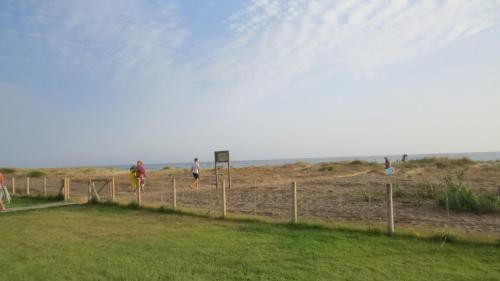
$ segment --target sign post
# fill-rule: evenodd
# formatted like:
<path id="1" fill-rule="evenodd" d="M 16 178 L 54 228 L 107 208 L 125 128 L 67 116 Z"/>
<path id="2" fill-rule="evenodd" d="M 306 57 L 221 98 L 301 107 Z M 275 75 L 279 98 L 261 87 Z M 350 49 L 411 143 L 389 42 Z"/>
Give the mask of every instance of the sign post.
<path id="1" fill-rule="evenodd" d="M 217 189 L 219 180 L 218 176 L 218 170 L 217 163 L 227 163 L 228 177 L 228 187 L 231 188 L 231 179 L 230 160 L 230 155 L 228 150 L 224 151 L 215 151 L 214 153 L 215 157 L 214 158 L 215 160 L 216 186 Z"/>
<path id="2" fill-rule="evenodd" d="M 387 192 L 386 190 L 387 201 L 387 219 L 388 235 L 392 235 L 394 231 L 394 221 L 393 202 L 393 198 L 392 181 L 386 184 L 386 186 Z M 392 177 L 394 173 L 394 169 L 391 166 L 390 162 L 386 157 L 385 160 L 385 174 L 390 177 Z"/>

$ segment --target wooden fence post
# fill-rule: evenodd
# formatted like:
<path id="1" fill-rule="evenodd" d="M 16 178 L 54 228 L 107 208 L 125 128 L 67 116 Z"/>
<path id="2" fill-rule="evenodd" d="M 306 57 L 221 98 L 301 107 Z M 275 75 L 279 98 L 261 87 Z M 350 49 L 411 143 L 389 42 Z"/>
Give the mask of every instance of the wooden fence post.
<path id="1" fill-rule="evenodd" d="M 88 201 L 86 202 L 90 202 L 92 199 L 91 180 L 90 175 L 88 178 Z"/>
<path id="2" fill-rule="evenodd" d="M 172 205 L 173 209 L 176 209 L 176 183 L 175 179 L 176 178 L 172 179 Z"/>
<path id="3" fill-rule="evenodd" d="M 254 216 L 258 215 L 257 214 L 257 188 L 255 185 L 254 190 Z"/>
<path id="4" fill-rule="evenodd" d="M 115 179 L 116 178 L 112 177 L 111 182 L 111 201 L 114 202 L 115 202 Z"/>
<path id="5" fill-rule="evenodd" d="M 387 192 L 387 207 L 388 227 L 388 231 L 389 235 L 392 235 L 394 231 L 394 226 L 393 207 L 393 199 L 392 188 L 392 184 L 386 184 Z"/>
<path id="6" fill-rule="evenodd" d="M 70 178 L 67 178 L 67 200 L 71 199 L 70 198 L 70 193 L 71 195 L 70 190 Z"/>
<path id="7" fill-rule="evenodd" d="M 141 188 L 142 190 L 141 185 L 141 179 L 139 178 L 137 178 L 137 191 L 136 189 L 137 193 L 137 202 L 139 206 L 142 206 L 142 199 Z"/>
<path id="8" fill-rule="evenodd" d="M 227 213 L 226 212 L 226 182 L 224 179 L 222 182 L 222 217 L 225 218 Z"/>
<path id="9" fill-rule="evenodd" d="M 47 197 L 47 180 L 46 176 L 44 176 L 43 181 L 43 187 L 44 197 Z"/>
<path id="10" fill-rule="evenodd" d="M 30 179 L 28 176 L 26 179 L 26 193 L 29 197 L 30 193 Z"/>
<path id="11" fill-rule="evenodd" d="M 67 201 L 67 177 L 64 177 L 63 180 L 63 195 L 64 201 Z"/>
<path id="12" fill-rule="evenodd" d="M 16 195 L 15 181 L 15 177 L 13 175 L 12 180 L 12 194 L 15 195 Z"/>
<path id="13" fill-rule="evenodd" d="M 217 166 L 217 162 L 215 162 L 215 168 L 214 166 L 215 174 L 215 189 L 218 189 L 218 182 L 219 182 Z"/>
<path id="14" fill-rule="evenodd" d="M 228 158 L 228 175 L 229 185 L 229 189 L 231 189 L 231 171 L 230 162 Z"/>
<path id="15" fill-rule="evenodd" d="M 294 181 L 292 185 L 293 200 L 292 213 L 292 221 L 293 223 L 297 223 L 298 222 L 297 209 L 297 185 L 295 181 Z"/>

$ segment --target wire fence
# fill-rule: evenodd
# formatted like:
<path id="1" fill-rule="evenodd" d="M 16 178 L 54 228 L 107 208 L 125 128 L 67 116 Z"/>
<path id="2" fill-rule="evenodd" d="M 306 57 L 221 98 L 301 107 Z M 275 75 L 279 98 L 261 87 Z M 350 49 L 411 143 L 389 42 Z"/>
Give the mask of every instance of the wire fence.
<path id="1" fill-rule="evenodd" d="M 361 181 L 355 177 L 332 180 L 305 176 L 286 180 L 270 175 L 267 179 L 259 178 L 253 179 L 233 177 L 231 188 L 225 187 L 226 211 L 232 215 L 259 216 L 279 221 L 292 221 L 294 216 L 294 195 L 292 182 L 296 182 L 296 209 L 298 220 L 302 222 L 315 222 L 329 224 L 352 224 L 360 227 L 375 228 L 386 227 L 388 220 L 387 178 L 373 176 L 368 183 L 364 177 Z M 423 184 L 419 181 L 400 178 L 395 178 L 391 180 L 394 217 L 394 223 L 397 229 L 404 229 L 412 231 L 445 231 L 462 234 L 485 235 L 500 238 L 500 215 L 493 213 L 478 214 L 470 212 L 452 212 L 439 201 L 446 192 L 446 187 L 439 181 L 427 181 Z M 155 175 L 147 179 L 142 195 L 142 205 L 154 207 L 174 207 L 174 196 L 176 209 L 195 210 L 212 216 L 222 216 L 224 203 L 222 189 L 222 177 L 218 180 L 212 175 L 202 177 L 199 189 L 192 188 L 192 178 L 186 175 Z M 111 177 L 72 177 L 68 182 L 71 200 L 85 202 L 94 197 L 93 192 L 97 193 L 100 201 L 112 201 L 125 204 L 138 201 L 138 197 L 127 175 Z M 13 195 L 46 196 L 64 195 L 65 177 L 41 177 L 37 178 L 19 177 L 7 177 L 5 183 Z M 476 192 L 500 199 L 500 187 L 490 183 L 479 184 L 472 186 Z"/>

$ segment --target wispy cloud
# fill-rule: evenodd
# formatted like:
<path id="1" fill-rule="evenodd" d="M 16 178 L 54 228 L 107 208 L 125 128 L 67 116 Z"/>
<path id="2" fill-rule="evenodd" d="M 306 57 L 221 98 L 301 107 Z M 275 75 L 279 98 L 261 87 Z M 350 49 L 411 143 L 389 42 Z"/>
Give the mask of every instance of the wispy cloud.
<path id="1" fill-rule="evenodd" d="M 354 75 L 365 75 L 371 76 L 386 65 L 411 59 L 443 47 L 458 40 L 469 37 L 500 22 L 500 0 L 478 0 L 474 1 L 460 0 L 439 1 L 435 0 L 411 1 L 407 0 L 393 1 L 367 1 L 363 0 L 341 1 L 308 1 L 304 0 L 284 1 L 255 0 L 229 18 L 229 27 L 234 35 L 228 44 L 218 51 L 217 73 L 226 75 L 225 83 L 230 83 L 241 90 L 272 91 L 312 73 L 327 73 L 342 70 L 348 70 Z"/>
<path id="2" fill-rule="evenodd" d="M 33 44 L 39 47 L 47 48 L 49 53 L 54 55 L 58 64 L 64 67 L 73 67 L 81 69 L 90 75 L 110 74 L 115 78 L 124 80 L 131 75 L 146 76 L 160 69 L 171 68 L 176 58 L 176 51 L 190 33 L 182 27 L 177 16 L 176 7 L 172 2 L 162 1 L 149 1 L 145 2 L 126 0 L 93 1 L 67 1 L 53 0 L 32 3 L 28 5 L 16 1 L 4 3 L 3 17 L 7 20 L 15 16 L 21 18 L 22 26 L 12 26 L 10 38 L 17 40 L 25 40 L 27 44 Z M 24 55 L 36 60 L 39 53 L 30 51 Z"/>
<path id="3" fill-rule="evenodd" d="M 7 40 L 0 44 L 0 51 L 13 49 L 7 42 L 24 39 L 26 44 L 48 49 L 62 69 L 69 67 L 85 70 L 86 75 L 109 76 L 119 85 L 132 91 L 165 93 L 193 91 L 190 85 L 210 85 L 202 89 L 216 92 L 239 93 L 240 97 L 252 93 L 266 93 L 280 90 L 305 77 L 321 75 L 327 76 L 339 71 L 347 71 L 355 76 L 372 77 L 385 66 L 421 56 L 498 24 L 500 20 L 500 0 L 443 0 L 401 1 L 371 0 L 327 1 L 293 0 L 287 1 L 253 0 L 226 18 L 227 31 L 224 38 L 203 37 L 204 41 L 196 40 L 197 35 L 188 30 L 186 22 L 195 19 L 180 18 L 179 7 L 183 2 L 170 1 L 96 0 L 80 0 L 72 1 L 54 0 L 26 2 L 3 0 L 0 18 L 3 27 L 0 35 Z M 44 52 L 18 50 L 25 61 L 36 60 L 46 56 Z M 17 18 L 21 25 L 13 24 L 11 18 Z M 184 54 L 193 54 L 188 59 Z"/>

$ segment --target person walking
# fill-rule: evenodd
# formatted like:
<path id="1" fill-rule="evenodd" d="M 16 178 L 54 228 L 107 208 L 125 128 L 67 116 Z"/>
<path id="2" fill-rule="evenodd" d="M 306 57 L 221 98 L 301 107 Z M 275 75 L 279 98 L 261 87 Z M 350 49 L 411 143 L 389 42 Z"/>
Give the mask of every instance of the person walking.
<path id="1" fill-rule="evenodd" d="M 387 169 L 391 168 L 391 164 L 388 158 L 386 157 L 384 157 L 385 161 L 384 160 L 385 169 Z"/>
<path id="2" fill-rule="evenodd" d="M 392 167 L 391 168 L 391 163 L 387 157 L 384 157 L 385 161 L 384 162 L 385 171 L 386 175 L 390 175 L 389 176 L 393 175 L 394 171 Z"/>
<path id="3" fill-rule="evenodd" d="M 196 186 L 196 190 L 200 189 L 199 188 L 199 187 L 200 167 L 198 158 L 195 158 L 194 161 L 193 166 L 192 164 L 191 171 L 194 179 L 191 185 L 191 187 L 193 190 Z"/>
<path id="4" fill-rule="evenodd" d="M 136 166 L 135 164 L 131 166 L 129 170 L 129 179 L 132 192 L 133 190 L 135 193 L 138 187 L 138 181 L 136 177 Z"/>
<path id="5" fill-rule="evenodd" d="M 407 153 L 406 155 L 405 153 L 402 157 L 402 162 L 406 162 L 408 157 Z"/>
<path id="6" fill-rule="evenodd" d="M 6 210 L 5 206 L 3 202 L 4 192 L 4 181 L 5 179 L 2 173 L 0 171 L 0 211 L 4 211 Z"/>
<path id="7" fill-rule="evenodd" d="M 135 168 L 135 172 L 136 178 L 140 184 L 140 189 L 138 190 L 144 192 L 145 182 L 146 173 L 144 165 L 142 161 L 138 160 L 136 165 Z"/>

